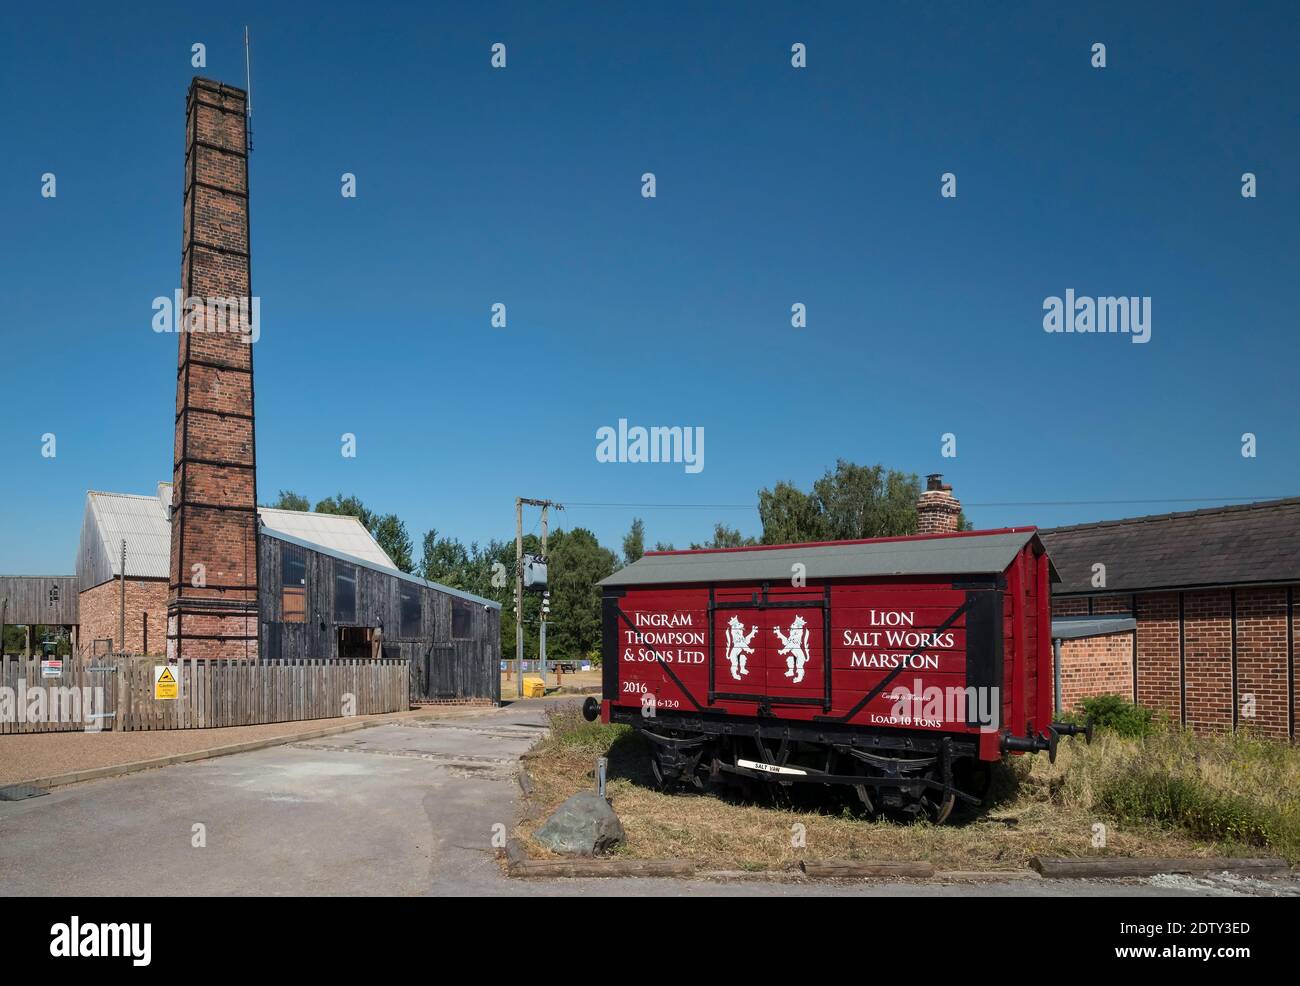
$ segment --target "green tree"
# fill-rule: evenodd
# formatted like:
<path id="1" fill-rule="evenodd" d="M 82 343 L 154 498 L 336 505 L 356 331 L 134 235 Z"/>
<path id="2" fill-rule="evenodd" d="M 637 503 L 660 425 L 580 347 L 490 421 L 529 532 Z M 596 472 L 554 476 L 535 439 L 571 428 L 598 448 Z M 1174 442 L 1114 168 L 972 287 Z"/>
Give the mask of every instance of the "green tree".
<path id="1" fill-rule="evenodd" d="M 6 623 L 4 627 L 3 644 L 3 654 L 21 654 L 25 646 L 25 629 L 20 625 Z"/>
<path id="2" fill-rule="evenodd" d="M 307 498 L 292 491 L 280 490 L 275 501 L 267 506 L 276 509 L 302 511 L 311 511 L 311 505 Z"/>
<path id="3" fill-rule="evenodd" d="M 755 545 L 759 543 L 755 538 L 744 536 L 738 529 L 729 527 L 721 523 L 716 523 L 714 529 L 714 535 L 711 542 L 704 544 L 692 544 L 691 549 L 712 548 L 731 548 Z"/>
<path id="4" fill-rule="evenodd" d="M 617 559 L 613 552 L 601 546 L 592 532 L 583 528 L 555 531 L 548 540 L 548 587 L 550 592 L 551 614 L 548 623 L 548 656 L 576 659 L 598 651 L 601 640 L 601 591 L 596 583 L 615 571 Z"/>
<path id="5" fill-rule="evenodd" d="M 405 525 L 395 514 L 390 513 L 376 519 L 371 534 L 400 571 L 413 574 L 415 568 L 412 554 L 413 544 Z"/>
<path id="6" fill-rule="evenodd" d="M 828 469 L 807 494 L 788 482 L 779 482 L 771 489 L 759 490 L 759 513 L 763 528 L 762 544 L 796 543 L 824 540 L 846 540 L 911 535 L 917 530 L 916 504 L 923 488 L 917 475 L 886 468 L 881 465 L 863 466 L 840 458 L 833 470 Z M 972 526 L 963 514 L 959 517 L 959 530 L 970 530 Z"/>
<path id="7" fill-rule="evenodd" d="M 886 469 L 882 465 L 861 466 L 840 458 L 833 472 L 829 470 L 813 486 L 813 492 L 828 539 L 837 540 L 900 536 L 916 533 L 917 527 L 916 504 L 921 492 L 920 479 L 915 475 Z"/>
<path id="8" fill-rule="evenodd" d="M 772 490 L 764 489 L 759 491 L 759 516 L 763 527 L 762 544 L 800 543 L 827 539 L 827 532 L 816 499 L 800 490 L 791 483 L 783 481 L 776 483 Z"/>
<path id="9" fill-rule="evenodd" d="M 374 535 L 379 517 L 363 505 L 359 498 L 352 496 L 345 497 L 340 493 L 333 497 L 327 497 L 317 502 L 314 510 L 318 513 L 337 515 L 347 515 L 357 517 L 370 532 Z"/>
<path id="10" fill-rule="evenodd" d="M 644 553 L 644 522 L 639 518 L 634 518 L 628 533 L 623 539 L 622 545 L 625 565 L 629 565 L 640 559 Z"/>
<path id="11" fill-rule="evenodd" d="M 419 570 L 423 578 L 455 588 L 469 590 L 474 578 L 471 567 L 474 560 L 471 551 L 457 539 L 439 536 L 435 528 L 425 534 L 422 545 L 422 554 Z M 473 551 L 477 554 L 477 545 Z"/>

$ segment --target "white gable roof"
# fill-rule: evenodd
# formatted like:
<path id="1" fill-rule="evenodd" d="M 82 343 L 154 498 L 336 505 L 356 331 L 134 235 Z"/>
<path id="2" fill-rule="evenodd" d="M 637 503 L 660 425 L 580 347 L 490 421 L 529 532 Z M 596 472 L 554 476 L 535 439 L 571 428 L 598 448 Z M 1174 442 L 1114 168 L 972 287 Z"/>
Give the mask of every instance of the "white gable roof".
<path id="1" fill-rule="evenodd" d="M 88 507 L 109 562 L 112 578 L 121 575 L 121 541 L 126 540 L 126 577 L 148 578 L 168 576 L 170 559 L 170 524 L 165 506 L 158 496 L 122 494 L 90 491 L 87 496 Z"/>
<path id="2" fill-rule="evenodd" d="M 88 514 L 93 517 L 95 532 L 98 536 L 111 569 L 111 578 L 121 575 L 121 540 L 127 543 L 126 577 L 131 578 L 168 578 L 170 565 L 170 505 L 172 483 L 159 483 L 157 495 L 138 495 L 90 491 L 87 496 Z M 356 517 L 259 507 L 259 514 L 264 528 L 337 553 L 345 554 L 383 568 L 396 570 L 396 566 Z"/>
<path id="3" fill-rule="evenodd" d="M 273 533 L 277 532 L 343 554 L 391 569 L 397 567 L 358 518 L 351 516 L 267 508 L 263 507 L 258 510 L 264 527 Z"/>

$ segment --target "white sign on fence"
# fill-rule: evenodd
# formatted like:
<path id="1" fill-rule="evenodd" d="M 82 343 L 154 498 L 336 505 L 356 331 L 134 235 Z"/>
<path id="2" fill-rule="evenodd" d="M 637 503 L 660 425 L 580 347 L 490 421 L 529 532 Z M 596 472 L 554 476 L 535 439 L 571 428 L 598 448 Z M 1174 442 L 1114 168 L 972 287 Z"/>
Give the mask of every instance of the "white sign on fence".
<path id="1" fill-rule="evenodd" d="M 41 672 L 42 678 L 57 678 L 62 676 L 63 670 L 63 663 L 61 659 L 41 660 Z"/>

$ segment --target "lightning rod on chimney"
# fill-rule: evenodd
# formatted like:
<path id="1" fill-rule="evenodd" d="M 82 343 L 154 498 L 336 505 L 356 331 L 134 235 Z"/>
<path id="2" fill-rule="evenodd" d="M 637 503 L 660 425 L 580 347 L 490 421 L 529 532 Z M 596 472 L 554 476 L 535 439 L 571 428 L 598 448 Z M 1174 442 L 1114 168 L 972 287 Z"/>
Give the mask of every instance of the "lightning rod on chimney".
<path id="1" fill-rule="evenodd" d="M 246 24 L 244 41 L 245 47 L 246 73 L 246 135 L 247 151 L 251 153 L 253 149 L 253 132 L 251 120 L 252 115 L 251 92 L 251 53 L 248 28 Z"/>

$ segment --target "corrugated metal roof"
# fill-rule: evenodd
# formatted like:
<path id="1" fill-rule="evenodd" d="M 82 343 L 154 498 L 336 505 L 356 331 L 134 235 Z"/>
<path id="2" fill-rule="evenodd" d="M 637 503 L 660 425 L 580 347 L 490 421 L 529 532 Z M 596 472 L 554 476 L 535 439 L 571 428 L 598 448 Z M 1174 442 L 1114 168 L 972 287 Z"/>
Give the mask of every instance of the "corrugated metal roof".
<path id="1" fill-rule="evenodd" d="M 126 577 L 131 578 L 165 578 L 169 575 L 170 555 L 170 524 L 164 504 L 156 495 L 135 495 L 90 491 L 87 497 L 105 552 L 110 560 L 113 578 L 121 575 L 121 541 L 126 540 L 127 554 Z"/>
<path id="2" fill-rule="evenodd" d="M 121 540 L 127 541 L 127 578 L 168 578 L 170 566 L 170 526 L 169 507 L 172 487 L 171 483 L 160 483 L 157 495 L 139 495 L 89 491 L 87 499 L 115 577 L 121 575 Z M 356 517 L 264 508 L 258 508 L 264 529 L 269 533 L 286 535 L 312 547 L 338 553 L 374 566 L 395 571 L 397 567 Z"/>
<path id="3" fill-rule="evenodd" d="M 807 579 L 936 575 L 976 575 L 1003 572 L 1018 553 L 1037 534 L 1033 527 L 989 533 L 782 546 L 778 547 L 650 554 L 601 581 L 601 585 L 613 586 L 741 581 L 789 581 L 794 563 L 804 564 Z"/>
<path id="4" fill-rule="evenodd" d="M 278 533 L 388 569 L 396 569 L 395 564 L 357 517 L 267 508 L 258 508 L 264 528 L 271 533 Z"/>

